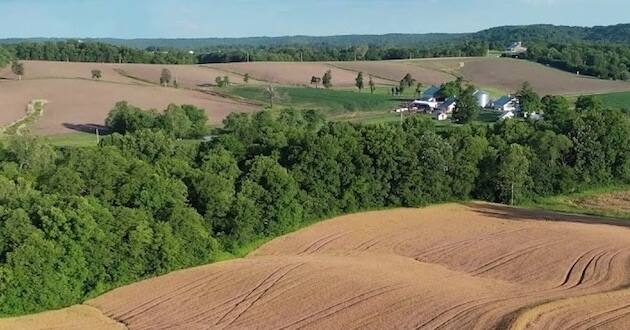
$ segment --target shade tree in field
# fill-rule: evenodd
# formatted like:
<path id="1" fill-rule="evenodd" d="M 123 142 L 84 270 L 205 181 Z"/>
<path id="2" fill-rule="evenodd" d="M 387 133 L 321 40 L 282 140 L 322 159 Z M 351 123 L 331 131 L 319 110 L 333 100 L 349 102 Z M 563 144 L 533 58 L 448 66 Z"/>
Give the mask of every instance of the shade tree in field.
<path id="1" fill-rule="evenodd" d="M 332 72 L 331 70 L 327 70 L 323 76 L 322 79 L 322 83 L 325 88 L 330 88 L 333 86 L 332 81 L 333 77 L 332 76 Z"/>
<path id="2" fill-rule="evenodd" d="M 93 69 L 92 71 L 91 69 L 91 75 L 92 79 L 96 80 L 100 80 L 102 77 L 102 71 L 97 69 Z"/>
<path id="3" fill-rule="evenodd" d="M 315 86 L 317 89 L 320 83 L 321 83 L 322 79 L 321 77 L 313 76 L 312 77 L 310 83 L 311 85 L 315 85 Z"/>
<path id="4" fill-rule="evenodd" d="M 372 75 L 370 75 L 369 78 L 368 84 L 370 89 L 370 93 L 373 95 L 376 89 L 376 85 L 373 79 Z"/>
<path id="5" fill-rule="evenodd" d="M 422 83 L 420 82 L 419 81 L 416 85 L 415 92 L 416 97 L 420 97 L 422 93 L 423 87 L 424 87 Z"/>
<path id="6" fill-rule="evenodd" d="M 409 72 L 401 79 L 400 84 L 400 85 L 405 87 L 407 88 L 411 88 L 416 82 L 416 81 Z"/>
<path id="7" fill-rule="evenodd" d="M 228 87 L 230 84 L 230 80 L 228 76 L 218 76 L 215 78 L 215 82 L 217 86 L 221 88 Z"/>
<path id="8" fill-rule="evenodd" d="M 273 109 L 274 105 L 274 102 L 278 96 L 278 93 L 273 85 L 268 85 L 264 90 L 263 92 L 266 98 L 268 99 L 270 108 Z"/>
<path id="9" fill-rule="evenodd" d="M 355 80 L 355 88 L 356 86 L 359 91 L 362 91 L 364 87 L 364 83 L 363 72 L 359 72 Z"/>
<path id="10" fill-rule="evenodd" d="M 161 72 L 160 79 L 160 84 L 165 87 L 169 85 L 171 81 L 172 77 L 171 71 L 169 69 L 165 68 L 163 68 Z"/>
<path id="11" fill-rule="evenodd" d="M 24 77 L 25 71 L 24 65 L 23 63 L 16 60 L 12 62 L 11 69 L 14 75 L 15 74 L 18 78 L 18 80 L 22 80 L 23 75 Z"/>

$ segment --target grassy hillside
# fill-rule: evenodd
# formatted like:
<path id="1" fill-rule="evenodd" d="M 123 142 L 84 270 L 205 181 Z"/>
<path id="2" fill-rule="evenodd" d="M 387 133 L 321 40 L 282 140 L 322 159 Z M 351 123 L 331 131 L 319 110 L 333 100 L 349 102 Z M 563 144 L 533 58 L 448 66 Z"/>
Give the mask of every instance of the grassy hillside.
<path id="1" fill-rule="evenodd" d="M 596 97 L 603 102 L 603 104 L 607 107 L 619 109 L 630 109 L 630 92 L 621 92 L 617 93 L 612 93 L 597 95 Z"/>
<path id="2" fill-rule="evenodd" d="M 337 114 L 346 112 L 369 111 L 384 111 L 391 110 L 395 107 L 400 104 L 402 100 L 385 94 L 376 94 L 372 95 L 368 92 L 364 92 L 360 93 L 355 91 L 339 90 L 330 90 L 321 88 L 285 87 L 276 87 L 276 91 L 278 96 L 274 102 L 281 107 L 291 107 L 299 109 L 311 109 L 320 110 L 327 114 Z M 269 100 L 264 91 L 265 87 L 259 86 L 236 86 L 228 89 L 227 93 L 248 99 L 258 101 L 264 104 L 268 104 Z"/>

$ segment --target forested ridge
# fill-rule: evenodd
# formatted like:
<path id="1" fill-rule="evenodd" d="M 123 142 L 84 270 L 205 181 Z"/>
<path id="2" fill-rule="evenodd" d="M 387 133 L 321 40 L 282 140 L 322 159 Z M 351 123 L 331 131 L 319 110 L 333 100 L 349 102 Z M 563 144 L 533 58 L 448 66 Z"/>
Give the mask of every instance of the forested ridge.
<path id="1" fill-rule="evenodd" d="M 343 122 L 328 122 L 316 111 L 283 110 L 277 114 L 267 111 L 251 114 L 231 114 L 207 142 L 192 142 L 179 139 L 205 134 L 203 111 L 189 106 L 172 106 L 163 114 L 147 113 L 124 102 L 117 104 L 106 122 L 115 133 L 104 138 L 98 147 L 76 148 L 57 148 L 36 139 L 24 138 L 2 141 L 0 148 L 0 315 L 28 313 L 70 305 L 114 287 L 181 268 L 212 262 L 219 256 L 263 238 L 275 237 L 316 220 L 361 210 L 403 206 L 420 206 L 437 202 L 467 200 L 473 198 L 507 203 L 523 201 L 533 197 L 571 192 L 593 186 L 630 182 L 630 121 L 624 112 L 602 108 L 595 98 L 581 97 L 574 107 L 562 97 L 543 97 L 530 93 L 523 98 L 524 106 L 545 111 L 544 121 L 509 120 L 489 126 L 471 124 L 437 127 L 425 117 L 410 117 L 401 124 L 362 125 Z"/>

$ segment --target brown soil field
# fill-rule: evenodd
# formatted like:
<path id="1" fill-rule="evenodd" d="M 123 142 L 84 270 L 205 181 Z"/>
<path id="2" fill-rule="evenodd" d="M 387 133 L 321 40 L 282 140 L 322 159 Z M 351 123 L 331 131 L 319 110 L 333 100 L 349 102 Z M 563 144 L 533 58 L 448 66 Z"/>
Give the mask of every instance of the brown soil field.
<path id="1" fill-rule="evenodd" d="M 86 79 L 91 80 L 91 69 L 98 69 L 102 71 L 102 81 L 125 83 L 142 83 L 133 79 L 122 76 L 116 70 L 120 66 L 119 64 L 97 63 L 60 62 L 45 61 L 23 61 L 25 68 L 25 74 L 24 79 L 42 79 L 57 78 L 80 79 Z M 0 69 L 0 78 L 11 79 L 17 78 L 12 73 L 9 65 L 3 69 Z"/>
<path id="2" fill-rule="evenodd" d="M 87 329 L 96 330 L 114 330 L 125 329 L 125 326 L 105 316 L 98 309 L 85 305 L 80 305 L 56 311 L 51 311 L 23 317 L 3 319 L 0 322 L 0 330 L 18 330 L 41 329 L 50 329 L 81 330 Z"/>
<path id="3" fill-rule="evenodd" d="M 419 209 L 401 209 L 363 213 L 335 218 L 271 241 L 245 258 L 176 272 L 117 289 L 85 303 L 131 329 L 253 329 L 262 328 L 285 329 L 347 329 L 351 328 L 450 329 L 528 328 L 549 329 L 630 328 L 630 307 L 628 303 L 630 279 L 630 227 L 570 222 L 573 216 L 526 210 L 491 204 L 472 203 L 467 205 L 451 204 Z M 581 217 L 581 222 L 596 222 L 600 219 Z"/>
<path id="4" fill-rule="evenodd" d="M 415 79 L 425 85 L 430 85 L 434 84 L 438 85 L 452 80 L 455 78 L 453 75 L 430 68 L 425 68 L 417 65 L 413 65 L 403 61 L 377 61 L 371 62 L 360 61 L 356 62 L 336 62 L 332 64 L 338 67 L 354 71 L 361 71 L 365 73 L 365 80 L 370 74 L 374 76 L 389 80 L 393 82 L 399 82 L 409 72 Z"/>
<path id="5" fill-rule="evenodd" d="M 103 125 L 105 118 L 116 102 L 125 100 L 134 105 L 144 108 L 154 108 L 162 111 L 169 103 L 182 104 L 190 104 L 206 109 L 211 123 L 218 123 L 231 112 L 245 112 L 256 111 L 258 107 L 217 96 L 195 91 L 154 86 L 74 79 L 41 79 L 25 79 L 21 81 L 7 80 L 0 82 L 0 125 L 4 126 L 24 116 L 26 106 L 32 99 L 44 99 L 48 101 L 45 107 L 43 115 L 31 130 L 34 134 L 53 134 L 70 132 L 77 129 L 81 130 L 85 126 Z"/>
<path id="6" fill-rule="evenodd" d="M 357 72 L 336 67 L 330 64 L 318 62 L 252 62 L 248 63 L 207 64 L 202 66 L 213 68 L 224 71 L 233 72 L 243 75 L 249 73 L 251 77 L 257 80 L 280 84 L 297 85 L 301 85 L 310 86 L 311 77 L 314 76 L 322 77 L 327 70 L 331 70 L 333 78 L 332 82 L 335 87 L 349 87 L 354 86 Z M 391 84 L 391 82 L 377 79 L 375 83 L 382 84 Z"/>
<path id="7" fill-rule="evenodd" d="M 214 79 L 218 76 L 228 76 L 231 83 L 238 84 L 243 84 L 243 76 L 235 73 L 215 69 L 207 66 L 195 65 L 164 65 L 142 64 L 123 64 L 116 67 L 128 76 L 151 82 L 158 85 L 162 69 L 167 67 L 171 72 L 172 76 L 177 79 L 179 85 L 188 88 L 197 89 L 216 84 Z M 248 83 L 252 84 L 261 83 L 251 79 Z"/>
<path id="8" fill-rule="evenodd" d="M 544 95 L 548 94 L 565 95 L 606 93 L 620 91 L 630 91 L 630 82 L 603 80 L 573 74 L 528 61 L 515 59 L 501 58 L 451 58 L 449 59 L 430 59 L 409 61 L 409 63 L 429 69 L 441 70 L 461 75 L 467 80 L 478 86 L 489 87 L 510 92 L 517 91 L 525 81 L 528 81 L 537 92 Z M 464 68 L 460 67 L 460 63 L 464 63 Z"/>

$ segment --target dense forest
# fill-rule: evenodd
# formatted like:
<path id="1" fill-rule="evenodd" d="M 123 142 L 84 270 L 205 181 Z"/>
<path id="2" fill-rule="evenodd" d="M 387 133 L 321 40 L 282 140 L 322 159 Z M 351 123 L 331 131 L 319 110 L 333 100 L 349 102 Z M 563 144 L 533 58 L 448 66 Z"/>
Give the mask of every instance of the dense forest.
<path id="1" fill-rule="evenodd" d="M 0 314 L 20 314 L 70 305 L 119 285 L 185 267 L 207 263 L 262 238 L 275 237 L 318 219 L 360 210 L 400 206 L 419 206 L 438 202 L 477 199 L 515 204 L 533 197 L 572 192 L 585 187 L 630 182 L 630 120 L 625 113 L 603 108 L 594 98 L 580 97 L 574 107 L 564 97 L 548 96 L 541 99 L 531 91 L 522 97 L 525 106 L 544 111 L 544 121 L 509 120 L 490 126 L 472 124 L 438 127 L 425 117 L 408 117 L 403 123 L 370 125 L 326 121 L 317 111 L 284 110 L 279 113 L 231 114 L 205 143 L 178 138 L 204 135 L 200 110 L 190 106 L 172 106 L 163 114 L 147 113 L 124 102 L 117 104 L 106 122 L 114 133 L 104 138 L 98 147 L 57 148 L 36 139 L 22 138 L 3 140 L 0 149 Z"/>
<path id="2" fill-rule="evenodd" d="M 603 79 L 630 80 L 630 46 L 626 45 L 598 44 L 560 44 L 538 43 L 528 44 L 528 51 L 523 58 L 552 66 L 559 69 L 575 73 L 597 77 Z"/>
<path id="3" fill-rule="evenodd" d="M 313 45 L 291 46 L 261 46 L 253 48 L 234 46 L 236 47 L 207 48 L 201 49 L 198 59 L 199 63 L 218 63 L 254 61 L 343 61 L 366 60 L 384 60 L 439 57 L 486 56 L 488 49 L 487 42 L 467 41 L 465 42 L 433 44 L 429 46 L 422 45 L 412 46 L 389 46 L 373 45 L 349 46 Z"/>
<path id="4" fill-rule="evenodd" d="M 5 45 L 19 60 L 39 60 L 60 61 L 83 62 L 122 63 L 178 64 L 191 64 L 196 62 L 196 57 L 188 52 L 173 49 L 156 51 L 142 50 L 96 42 L 92 43 L 81 42 L 74 40 L 69 41 L 47 42 L 38 43 L 30 42 Z"/>
<path id="5" fill-rule="evenodd" d="M 3 47 L 0 47 L 0 68 L 2 68 L 6 66 L 12 59 L 13 58 L 13 54 L 7 49 Z"/>

